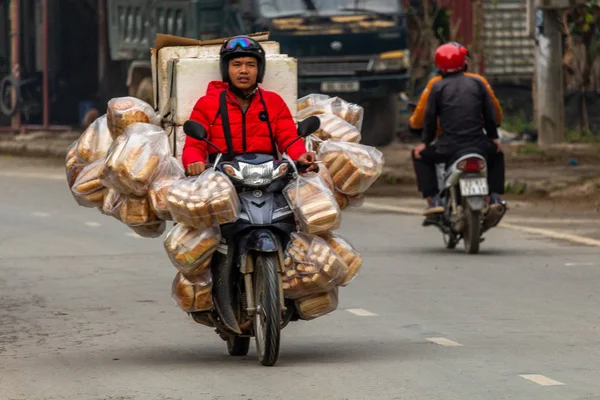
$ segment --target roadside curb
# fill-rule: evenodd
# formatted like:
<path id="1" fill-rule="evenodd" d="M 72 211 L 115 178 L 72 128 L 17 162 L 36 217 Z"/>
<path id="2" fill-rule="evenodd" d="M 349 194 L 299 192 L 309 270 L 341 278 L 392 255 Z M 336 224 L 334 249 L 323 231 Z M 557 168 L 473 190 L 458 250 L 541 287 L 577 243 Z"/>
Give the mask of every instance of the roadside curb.
<path id="1" fill-rule="evenodd" d="M 567 241 L 592 247 L 600 247 L 600 240 L 595 239 L 582 236 L 544 229 L 517 225 L 510 223 L 501 222 L 498 227 L 537 235 L 559 240 L 563 240 Z M 365 210 L 378 211 L 384 211 L 401 214 L 410 215 L 422 215 L 423 211 L 424 210 L 410 207 L 401 207 L 382 204 L 378 204 L 367 201 L 360 207 Z"/>
<path id="2" fill-rule="evenodd" d="M 63 146 L 61 145 L 52 145 L 44 143 L 25 142 L 7 141 L 0 141 L 0 154 L 17 156 L 28 157 L 44 157 L 49 158 L 64 159 L 66 154 L 66 148 L 68 145 Z"/>

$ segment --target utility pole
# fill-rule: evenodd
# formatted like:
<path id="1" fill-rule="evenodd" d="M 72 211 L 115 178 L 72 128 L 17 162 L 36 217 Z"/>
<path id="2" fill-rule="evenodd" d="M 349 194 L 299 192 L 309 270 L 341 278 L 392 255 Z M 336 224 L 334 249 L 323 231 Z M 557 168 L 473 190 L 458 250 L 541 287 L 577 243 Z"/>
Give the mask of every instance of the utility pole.
<path id="1" fill-rule="evenodd" d="M 535 7 L 542 11 L 543 19 L 540 29 L 535 57 L 537 106 L 536 125 L 538 132 L 538 144 L 543 147 L 563 142 L 565 141 L 565 119 L 563 70 L 562 65 L 563 53 L 561 25 L 559 20 L 560 11 L 580 4 L 584 4 L 586 0 L 535 0 Z"/>
<path id="2" fill-rule="evenodd" d="M 11 35 L 11 72 L 19 82 L 20 80 L 20 37 L 21 33 L 20 24 L 21 19 L 20 14 L 20 0 L 12 0 L 10 4 L 10 9 L 9 13 L 10 15 Z M 17 130 L 21 127 L 21 115 L 18 110 L 12 118 L 11 125 L 12 129 Z M 16 90 L 13 90 L 12 97 L 13 104 L 16 104 L 17 98 Z"/>
<path id="3" fill-rule="evenodd" d="M 536 125 L 538 132 L 538 142 L 541 147 L 564 142 L 565 138 L 564 103 L 564 90 L 562 60 L 563 55 L 562 38 L 559 21 L 558 11 L 554 9 L 544 9 L 543 14 L 543 28 L 540 33 L 538 45 L 536 49 L 536 74 L 537 106 Z"/>

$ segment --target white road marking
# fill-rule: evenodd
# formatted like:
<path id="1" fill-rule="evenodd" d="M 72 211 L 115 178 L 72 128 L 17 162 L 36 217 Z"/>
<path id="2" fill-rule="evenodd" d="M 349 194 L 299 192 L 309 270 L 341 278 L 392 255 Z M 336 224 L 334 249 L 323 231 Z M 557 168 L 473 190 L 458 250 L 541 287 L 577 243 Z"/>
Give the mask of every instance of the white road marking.
<path id="1" fill-rule="evenodd" d="M 55 180 L 64 180 L 66 183 L 66 175 L 54 174 L 29 173 L 27 172 L 5 171 L 1 171 L 0 174 L 1 177 L 7 177 L 30 178 L 36 179 Z"/>
<path id="2" fill-rule="evenodd" d="M 134 232 L 126 232 L 125 235 L 126 236 L 138 239 L 143 238 Z"/>
<path id="3" fill-rule="evenodd" d="M 600 240 L 590 238 L 582 236 L 569 234 L 545 229 L 522 226 L 501 222 L 499 227 L 547 237 L 554 239 L 563 240 L 594 247 L 600 247 Z M 400 213 L 414 215 L 422 215 L 422 210 L 416 208 L 406 207 L 400 207 L 378 204 L 369 202 L 365 202 L 362 207 L 363 208 L 369 210 L 376 210 Z"/>
<path id="4" fill-rule="evenodd" d="M 446 338 L 440 337 L 436 337 L 438 338 L 425 338 L 429 341 L 442 346 L 449 347 L 462 347 L 463 345 L 459 343 L 453 341 Z"/>
<path id="5" fill-rule="evenodd" d="M 568 267 L 589 266 L 596 266 L 599 264 L 593 263 L 566 263 L 565 266 Z"/>
<path id="6" fill-rule="evenodd" d="M 369 316 L 377 316 L 377 314 L 370 312 L 364 309 L 358 308 L 360 309 L 349 309 L 345 310 L 347 311 L 358 316 L 368 317 Z"/>
<path id="7" fill-rule="evenodd" d="M 50 217 L 51 215 L 51 214 L 43 212 L 35 212 L 31 214 L 38 217 Z"/>
<path id="8" fill-rule="evenodd" d="M 520 377 L 538 384 L 542 386 L 554 386 L 565 385 L 564 383 L 556 381 L 547 377 L 543 375 L 537 374 L 527 374 L 523 375 L 519 375 Z"/>
<path id="9" fill-rule="evenodd" d="M 101 226 L 101 224 L 96 222 L 85 222 L 85 224 L 86 226 L 94 228 L 97 227 Z"/>

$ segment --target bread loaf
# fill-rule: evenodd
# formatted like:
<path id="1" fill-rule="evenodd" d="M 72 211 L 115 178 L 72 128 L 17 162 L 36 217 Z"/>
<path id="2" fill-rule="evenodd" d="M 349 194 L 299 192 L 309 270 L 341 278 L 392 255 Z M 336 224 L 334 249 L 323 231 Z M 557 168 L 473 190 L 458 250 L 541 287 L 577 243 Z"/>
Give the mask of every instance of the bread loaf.
<path id="1" fill-rule="evenodd" d="M 323 141 L 331 139 L 346 142 L 351 142 L 358 143 L 361 139 L 360 131 L 353 125 L 342 118 L 334 114 L 322 114 L 317 117 L 319 117 L 321 124 L 319 129 L 313 134 Z"/>
<path id="2" fill-rule="evenodd" d="M 115 138 L 123 134 L 126 128 L 131 125 L 137 123 L 150 123 L 156 125 L 160 124 L 160 118 L 154 111 L 150 105 L 137 98 L 131 97 L 121 97 L 112 99 L 108 102 L 107 117 L 108 128 L 110 129 L 111 136 Z"/>
<path id="3" fill-rule="evenodd" d="M 314 294 L 300 299 L 296 301 L 296 308 L 301 319 L 306 320 L 311 320 L 327 314 L 337 309 L 338 305 L 338 289 L 336 288 L 325 293 Z"/>
<path id="4" fill-rule="evenodd" d="M 172 220 L 171 214 L 168 208 L 168 203 L 167 199 L 169 190 L 172 185 L 178 181 L 184 178 L 184 170 L 180 162 L 175 157 L 169 157 L 155 180 L 151 185 L 148 191 L 148 195 L 151 208 L 161 220 Z"/>
<path id="5" fill-rule="evenodd" d="M 201 231 L 185 225 L 177 224 L 169 233 L 165 239 L 164 246 L 171 261 L 176 268 L 187 277 L 197 274 L 209 266 L 212 256 L 219 246 L 221 238 L 219 228 L 209 228 Z"/>
<path id="6" fill-rule="evenodd" d="M 338 228 L 341 223 L 341 212 L 333 194 L 325 181 L 319 174 L 312 172 L 300 176 L 283 190 L 284 195 L 293 212 L 302 232 L 313 234 L 325 234 Z"/>
<path id="7" fill-rule="evenodd" d="M 102 207 L 103 205 L 104 196 L 108 190 L 100 183 L 99 175 L 104 167 L 104 160 L 100 159 L 90 164 L 82 169 L 77 178 L 73 184 L 71 191 L 78 204 L 84 207 L 93 208 Z"/>
<path id="8" fill-rule="evenodd" d="M 333 289 L 347 277 L 348 267 L 325 240 L 317 236 L 299 233 L 293 233 L 286 249 L 284 264 L 284 273 L 282 278 L 284 293 L 287 298 L 294 299 L 299 299 L 315 293 L 324 293 Z"/>
<path id="9" fill-rule="evenodd" d="M 160 173 L 170 161 L 170 150 L 166 134 L 161 128 L 154 125 L 138 123 L 128 127 L 125 134 L 118 137 L 109 150 L 106 160 L 106 169 L 101 180 L 105 186 L 117 190 L 123 194 L 130 194 L 138 196 L 146 196 L 151 184 L 158 178 Z"/>
<path id="10" fill-rule="evenodd" d="M 336 190 L 344 194 L 351 196 L 357 196 L 366 192 L 371 185 L 375 182 L 382 172 L 384 162 L 382 153 L 372 147 L 354 143 L 347 143 L 329 140 L 323 143 L 319 157 L 323 163 L 329 170 Z"/>
<path id="11" fill-rule="evenodd" d="M 187 279 L 178 271 L 172 285 L 172 296 L 182 310 L 186 312 L 197 312 L 208 311 L 213 308 L 212 289 L 212 278 L 210 268 L 200 274 L 192 278 Z"/>
<path id="12" fill-rule="evenodd" d="M 361 106 L 347 102 L 338 97 L 332 97 L 334 98 L 321 99 L 313 104 L 308 105 L 298 111 L 297 118 L 302 120 L 310 116 L 320 116 L 324 114 L 332 114 L 337 116 L 351 124 L 360 132 L 361 130 L 364 117 L 364 110 Z M 305 100 L 304 105 L 308 104 Z"/>
<path id="13" fill-rule="evenodd" d="M 76 150 L 76 155 L 82 164 L 86 165 L 99 159 L 105 157 L 113 141 L 107 123 L 107 118 L 105 114 L 92 123 L 83 133 L 79 138 Z"/>
<path id="14" fill-rule="evenodd" d="M 199 176 L 181 180 L 171 185 L 167 195 L 167 204 L 174 221 L 200 229 L 234 222 L 238 219 L 241 206 L 236 190 L 229 180 L 222 173 L 208 170 Z"/>
<path id="15" fill-rule="evenodd" d="M 348 267 L 348 273 L 340 285 L 341 286 L 346 286 L 357 276 L 362 265 L 362 257 L 350 243 L 339 235 L 330 235 L 327 239 L 328 244 L 333 248 L 337 255 L 339 255 Z"/>

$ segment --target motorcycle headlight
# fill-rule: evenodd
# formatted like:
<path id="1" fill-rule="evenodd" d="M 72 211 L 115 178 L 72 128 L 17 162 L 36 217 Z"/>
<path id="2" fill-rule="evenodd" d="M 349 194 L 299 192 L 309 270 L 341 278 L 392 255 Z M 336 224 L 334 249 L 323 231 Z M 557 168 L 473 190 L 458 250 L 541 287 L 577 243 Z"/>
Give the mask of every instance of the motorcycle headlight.
<path id="1" fill-rule="evenodd" d="M 244 185 L 251 186 L 265 186 L 269 184 L 273 181 L 274 175 L 274 162 L 268 162 L 261 164 L 256 165 L 239 162 L 239 175 L 241 175 L 242 181 Z"/>

